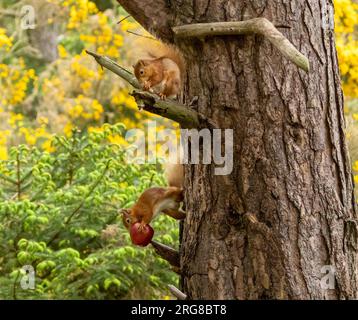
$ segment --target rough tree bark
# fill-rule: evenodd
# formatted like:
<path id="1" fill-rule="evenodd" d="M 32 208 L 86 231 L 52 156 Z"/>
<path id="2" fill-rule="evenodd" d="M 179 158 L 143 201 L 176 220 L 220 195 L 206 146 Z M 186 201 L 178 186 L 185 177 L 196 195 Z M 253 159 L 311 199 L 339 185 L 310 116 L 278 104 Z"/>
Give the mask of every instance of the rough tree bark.
<path id="1" fill-rule="evenodd" d="M 294 0 L 179 0 L 119 0 L 123 7 L 146 28 L 167 42 L 175 42 L 186 56 L 188 73 L 185 82 L 182 102 L 188 105 L 194 96 L 199 97 L 195 110 L 212 119 L 222 128 L 234 128 L 234 170 L 230 176 L 214 176 L 211 165 L 186 165 L 185 176 L 187 217 L 184 224 L 180 255 L 183 287 L 182 291 L 191 299 L 346 299 L 357 298 L 357 256 L 358 242 L 357 219 L 350 162 L 344 136 L 343 97 L 340 82 L 333 29 L 329 28 L 333 20 L 330 11 L 331 1 L 323 0 L 302 1 Z M 186 24 L 226 21 L 239 21 L 263 16 L 277 25 L 285 26 L 280 30 L 310 61 L 310 72 L 306 73 L 288 61 L 262 36 L 218 36 L 202 38 L 175 38 L 171 28 Z M 321 268 L 328 264 L 335 268 L 335 289 L 322 289 L 320 283 L 322 277 Z"/>

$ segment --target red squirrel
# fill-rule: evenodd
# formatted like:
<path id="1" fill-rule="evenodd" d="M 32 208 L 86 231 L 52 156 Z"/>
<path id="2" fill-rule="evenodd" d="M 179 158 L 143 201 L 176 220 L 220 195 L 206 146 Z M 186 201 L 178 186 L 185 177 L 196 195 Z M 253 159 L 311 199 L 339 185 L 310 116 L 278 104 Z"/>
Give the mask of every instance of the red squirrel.
<path id="1" fill-rule="evenodd" d="M 141 223 L 139 229 L 143 229 L 145 225 L 150 223 L 153 218 L 158 214 L 162 212 L 176 219 L 185 219 L 185 213 L 180 208 L 180 204 L 184 199 L 182 185 L 183 187 L 183 168 L 181 164 L 168 164 L 165 169 L 165 173 L 170 187 L 153 187 L 146 190 L 142 193 L 134 205 L 129 209 L 122 209 L 122 218 L 124 226 L 128 229 L 133 224 L 137 222 Z"/>
<path id="2" fill-rule="evenodd" d="M 144 90 L 155 92 L 163 99 L 177 96 L 181 89 L 183 76 L 185 71 L 185 65 L 183 57 L 179 51 L 173 46 L 158 42 L 154 45 L 146 46 L 145 52 L 151 58 L 145 59 L 141 59 L 133 66 L 135 75 Z M 162 212 L 176 219 L 185 219 L 185 213 L 179 209 L 180 204 L 183 200 L 183 169 L 181 164 L 168 164 L 165 169 L 165 173 L 168 181 L 169 187 L 161 187 L 149 188 L 143 192 L 131 209 L 126 209 L 122 210 L 124 224 L 128 229 L 132 223 L 141 222 L 141 230 L 145 225 L 150 223 L 154 216 Z"/>
<path id="3" fill-rule="evenodd" d="M 146 54 L 151 58 L 138 60 L 136 64 L 133 66 L 135 75 L 144 90 L 156 93 L 163 99 L 170 97 L 176 97 L 180 91 L 182 86 L 184 71 L 185 73 L 185 65 L 183 57 L 179 50 L 173 46 L 159 42 L 145 47 Z"/>

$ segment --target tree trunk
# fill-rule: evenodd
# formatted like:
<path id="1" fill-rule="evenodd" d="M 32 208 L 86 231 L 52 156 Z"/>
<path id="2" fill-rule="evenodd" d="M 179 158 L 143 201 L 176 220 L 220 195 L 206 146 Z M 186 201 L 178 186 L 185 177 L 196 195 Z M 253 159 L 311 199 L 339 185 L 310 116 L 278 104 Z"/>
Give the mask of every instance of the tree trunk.
<path id="1" fill-rule="evenodd" d="M 39 58 L 46 62 L 52 62 L 58 59 L 57 39 L 59 35 L 59 22 L 56 18 L 56 13 L 58 9 L 57 5 L 51 3 L 38 1 L 31 1 L 30 4 L 35 8 L 36 18 L 36 28 L 27 30 L 29 38 L 29 42 L 33 48 L 37 50 L 38 58 Z"/>
<path id="2" fill-rule="evenodd" d="M 343 100 L 333 31 L 330 27 L 333 17 L 330 12 L 331 1 L 243 0 L 194 0 L 168 1 L 173 4 L 168 8 L 163 1 L 157 1 L 163 6 L 162 15 L 171 13 L 166 21 L 156 20 L 155 11 L 136 12 L 130 1 L 118 1 L 144 26 L 168 41 L 173 41 L 174 37 L 165 27 L 196 23 L 245 20 L 262 16 L 273 22 L 280 30 L 311 61 L 309 74 L 299 69 L 285 58 L 262 36 L 221 36 L 175 41 L 186 56 L 188 73 L 185 83 L 183 102 L 188 105 L 194 96 L 198 97 L 196 110 L 212 119 L 222 128 L 234 128 L 234 170 L 229 176 L 214 176 L 212 165 L 187 165 L 185 169 L 186 203 L 187 217 L 184 224 L 181 248 L 182 289 L 190 299 L 346 299 L 357 298 L 357 219 L 350 162 L 345 142 L 344 129 Z M 331 290 L 321 286 L 324 265 L 335 268 L 335 285 Z M 142 20 L 146 14 L 152 20 Z M 154 21 L 150 27 L 147 21 Z"/>

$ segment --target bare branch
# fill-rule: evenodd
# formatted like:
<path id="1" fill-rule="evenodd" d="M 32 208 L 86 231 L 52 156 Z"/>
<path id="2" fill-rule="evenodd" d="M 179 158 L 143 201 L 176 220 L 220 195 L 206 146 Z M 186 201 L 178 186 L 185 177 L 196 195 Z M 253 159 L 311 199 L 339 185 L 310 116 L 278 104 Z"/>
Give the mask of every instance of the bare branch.
<path id="1" fill-rule="evenodd" d="M 15 11 L 13 10 L 4 9 L 0 9 L 0 16 L 7 16 L 20 17 L 21 15 Z"/>
<path id="2" fill-rule="evenodd" d="M 158 96 L 148 92 L 144 91 L 134 91 L 131 95 L 135 98 L 139 108 L 143 109 L 147 111 L 161 116 L 172 120 L 177 122 L 184 128 L 195 128 L 199 127 L 199 116 L 197 112 L 179 103 L 172 100 L 161 100 Z"/>
<path id="3" fill-rule="evenodd" d="M 177 288 L 176 287 L 172 285 L 168 285 L 168 287 L 171 293 L 179 300 L 185 300 L 187 299 L 187 295 L 185 294 Z"/>
<path id="4" fill-rule="evenodd" d="M 117 24 L 123 23 L 122 22 L 130 17 L 131 17 L 131 15 L 127 15 L 127 16 L 123 18 L 119 21 L 118 20 Z"/>
<path id="5" fill-rule="evenodd" d="M 170 7 L 169 1 L 163 0 L 157 0 L 153 1 L 147 0 L 117 0 L 118 3 L 137 21 L 148 31 L 151 33 L 154 32 L 156 36 L 162 39 L 167 41 L 172 42 L 173 38 L 173 33 L 169 23 L 173 20 L 173 13 Z"/>
<path id="6" fill-rule="evenodd" d="M 270 21 L 265 18 L 256 18 L 248 20 L 235 22 L 226 22 L 204 23 L 185 25 L 172 28 L 176 37 L 199 37 L 223 35 L 259 34 L 264 36 L 289 60 L 307 72 L 309 71 L 309 63 L 308 58 L 298 51 L 290 41 L 279 31 L 276 28 Z"/>
<path id="7" fill-rule="evenodd" d="M 112 60 L 105 56 L 99 55 L 93 52 L 86 50 L 86 53 L 94 57 L 98 64 L 102 65 L 101 66 L 106 68 L 119 76 L 131 84 L 134 88 L 138 89 L 142 88 L 141 87 L 135 76 L 130 72 L 124 68 L 122 67 Z"/>
<path id="8" fill-rule="evenodd" d="M 159 41 L 155 38 L 150 36 L 143 35 L 129 30 L 127 30 L 127 33 L 129 33 L 136 36 L 148 39 L 155 41 Z"/>
<path id="9" fill-rule="evenodd" d="M 183 128 L 198 128 L 201 118 L 197 112 L 186 106 L 170 99 L 162 100 L 156 95 L 148 92 L 140 91 L 134 91 L 131 95 L 135 98 L 139 108 L 144 110 L 178 122 Z M 101 66 L 106 68 L 119 76 L 131 84 L 135 88 L 141 90 L 141 86 L 134 75 L 130 72 L 122 67 L 112 60 L 107 57 L 99 55 L 89 51 L 85 51 L 90 55 L 94 57 L 95 59 Z"/>
<path id="10" fill-rule="evenodd" d="M 169 262 L 172 266 L 176 267 L 180 267 L 180 263 L 179 252 L 170 247 L 155 241 L 151 241 L 151 243 L 155 250 L 157 254 L 165 260 Z"/>

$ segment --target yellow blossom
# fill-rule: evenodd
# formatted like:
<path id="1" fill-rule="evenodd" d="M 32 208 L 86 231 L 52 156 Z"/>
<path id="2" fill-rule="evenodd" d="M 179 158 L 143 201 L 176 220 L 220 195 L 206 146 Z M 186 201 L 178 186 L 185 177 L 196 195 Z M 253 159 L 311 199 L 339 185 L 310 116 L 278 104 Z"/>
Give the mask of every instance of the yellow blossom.
<path id="1" fill-rule="evenodd" d="M 135 100 L 132 96 L 129 96 L 125 101 L 126 105 L 130 108 L 135 109 L 137 109 L 137 104 Z"/>
<path id="2" fill-rule="evenodd" d="M 68 54 L 64 46 L 62 45 L 58 45 L 58 50 L 60 59 L 61 58 L 65 58 L 69 55 Z"/>
<path id="3" fill-rule="evenodd" d="M 353 166 L 353 170 L 358 173 L 358 161 L 355 161 Z"/>
<path id="4" fill-rule="evenodd" d="M 119 135 L 111 135 L 109 136 L 108 137 L 108 141 L 113 144 L 116 144 L 124 146 L 128 145 L 128 143 L 124 138 L 123 136 Z"/>
<path id="5" fill-rule="evenodd" d="M 358 20 L 358 4 L 350 0 L 334 0 L 335 10 L 335 22 L 336 44 L 339 61 L 339 65 L 343 82 L 343 89 L 346 96 L 352 97 L 358 97 L 358 42 L 355 37 L 351 37 L 354 31 Z"/>
<path id="6" fill-rule="evenodd" d="M 0 28 L 0 49 L 5 48 L 6 51 L 9 51 L 11 48 L 13 44 L 12 42 L 12 38 L 7 36 L 6 34 L 6 30 L 2 28 Z"/>
<path id="7" fill-rule="evenodd" d="M 113 94 L 111 101 L 112 104 L 117 105 L 123 104 L 126 100 L 127 99 L 127 95 L 122 91 L 120 91 Z"/>
<path id="8" fill-rule="evenodd" d="M 41 116 L 37 119 L 37 120 L 40 125 L 47 125 L 49 121 L 48 118 Z"/>
<path id="9" fill-rule="evenodd" d="M 78 118 L 81 114 L 83 111 L 83 106 L 78 104 L 76 105 L 69 110 L 69 115 L 73 118 Z"/>
<path id="10" fill-rule="evenodd" d="M 89 126 L 88 128 L 88 132 L 90 133 L 95 132 L 99 132 L 97 133 L 102 132 L 103 132 L 104 129 L 101 127 L 97 127 Z"/>
<path id="11" fill-rule="evenodd" d="M 91 82 L 89 81 L 84 81 L 80 86 L 83 91 L 84 91 L 88 90 L 91 86 Z"/>
<path id="12" fill-rule="evenodd" d="M 7 160 L 8 158 L 7 148 L 4 146 L 0 146 L 0 160 Z"/>
<path id="13" fill-rule="evenodd" d="M 118 47 L 121 47 L 123 44 L 123 36 L 118 34 L 115 34 L 113 37 L 113 44 Z"/>
<path id="14" fill-rule="evenodd" d="M 73 127 L 72 123 L 68 122 L 65 126 L 63 130 L 66 136 L 69 137 L 72 135 L 72 131 L 74 127 Z"/>
<path id="15" fill-rule="evenodd" d="M 8 123 L 13 127 L 14 127 L 21 124 L 23 119 L 24 119 L 24 116 L 22 114 L 10 113 L 10 120 L 9 118 Z"/>
<path id="16" fill-rule="evenodd" d="M 52 142 L 52 139 L 50 139 L 46 140 L 42 145 L 42 148 L 46 151 L 50 153 L 54 152 L 57 149 L 53 146 Z"/>

